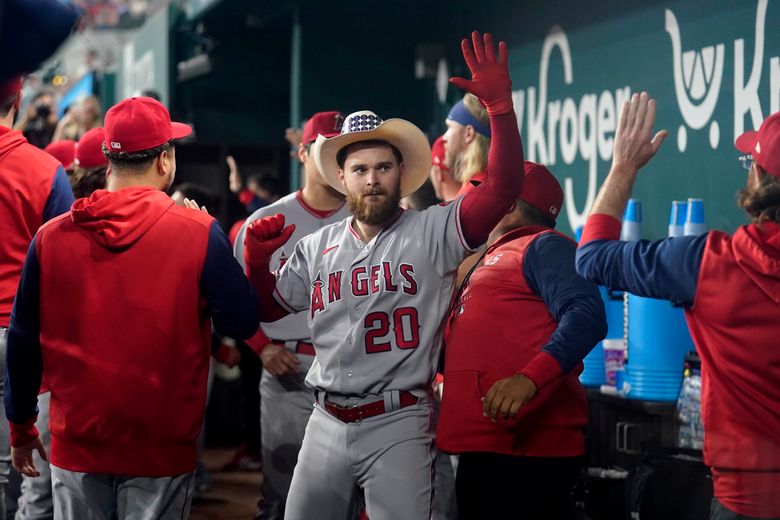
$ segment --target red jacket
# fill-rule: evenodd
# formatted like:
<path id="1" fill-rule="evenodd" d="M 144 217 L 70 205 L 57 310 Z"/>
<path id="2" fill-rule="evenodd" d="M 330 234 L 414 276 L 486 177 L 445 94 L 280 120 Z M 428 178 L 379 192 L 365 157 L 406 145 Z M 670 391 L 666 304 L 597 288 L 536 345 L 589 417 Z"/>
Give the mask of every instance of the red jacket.
<path id="1" fill-rule="evenodd" d="M 62 167 L 58 161 L 48 154 L 27 143 L 21 132 L 0 127 L 0 327 L 7 327 L 22 268 L 31 240 L 44 221 L 44 210 L 50 195 L 57 170 Z M 64 206 L 57 214 L 67 210 Z M 70 193 L 68 205 L 73 199 Z"/>
<path id="2" fill-rule="evenodd" d="M 723 232 L 711 232 L 702 259 L 694 304 L 686 313 L 689 328 L 702 361 L 702 419 L 705 427 L 704 446 L 704 461 L 713 467 L 717 495 L 724 504 L 746 515 L 780 515 L 780 335 L 780 224 L 766 223 L 763 231 L 756 225 L 740 227 L 732 238 Z M 768 496 L 775 495 L 777 506 L 768 510 L 753 505 L 750 497 L 753 493 Z"/>
<path id="3" fill-rule="evenodd" d="M 590 216 L 584 230 L 577 260 L 579 272 L 585 277 L 613 288 L 656 298 L 674 299 L 685 304 L 687 323 L 702 362 L 702 417 L 704 428 L 704 460 L 713 470 L 715 496 L 728 508 L 742 515 L 754 517 L 780 517 L 780 357 L 780 224 L 772 222 L 742 226 L 731 236 L 717 230 L 695 237 L 671 238 L 655 242 L 619 242 L 620 222 L 609 215 L 595 214 Z"/>
<path id="4" fill-rule="evenodd" d="M 47 380 L 51 389 L 50 422 L 52 464 L 72 471 L 147 476 L 169 476 L 193 471 L 196 460 L 196 443 L 203 421 L 211 339 L 211 310 L 241 314 L 234 306 L 254 306 L 237 333 L 247 338 L 257 326 L 257 304 L 221 230 L 214 236 L 214 219 L 204 213 L 175 206 L 167 195 L 151 188 L 137 187 L 111 193 L 101 190 L 75 203 L 72 212 L 43 225 L 35 240 L 40 276 L 40 342 Z M 222 256 L 234 264 L 225 266 L 221 278 L 208 283 L 227 287 L 237 280 L 242 283 L 219 308 L 209 309 L 203 290 L 204 263 L 211 257 L 210 237 L 219 239 Z M 29 413 L 16 409 L 30 397 L 22 394 L 25 366 L 9 364 L 12 413 Z M 23 317 L 11 324 L 9 347 L 33 348 L 17 342 L 15 328 Z M 20 427 L 12 422 L 12 433 Z"/>
<path id="5" fill-rule="evenodd" d="M 500 238 L 487 252 L 483 266 L 474 271 L 453 313 L 445 354 L 444 389 L 436 441 L 439 448 L 448 453 L 491 452 L 512 455 L 554 457 L 577 456 L 584 454 L 583 428 L 587 422 L 586 393 L 577 379 L 582 369 L 581 359 L 587 352 L 576 355 L 573 369 L 565 373 L 553 357 L 543 350 L 559 326 L 544 300 L 529 284 L 523 273 L 527 249 L 542 236 L 555 231 L 544 228 L 522 228 Z M 514 419 L 495 422 L 484 416 L 481 400 L 495 382 L 522 372 L 540 388 L 535 398 L 523 407 Z M 575 246 L 571 243 L 568 258 L 574 275 L 573 255 Z M 601 305 L 595 285 L 591 297 Z M 602 327 L 594 327 L 594 334 L 603 336 Z M 594 337 L 587 351 L 601 338 Z M 599 317 L 590 313 L 597 322 Z"/>

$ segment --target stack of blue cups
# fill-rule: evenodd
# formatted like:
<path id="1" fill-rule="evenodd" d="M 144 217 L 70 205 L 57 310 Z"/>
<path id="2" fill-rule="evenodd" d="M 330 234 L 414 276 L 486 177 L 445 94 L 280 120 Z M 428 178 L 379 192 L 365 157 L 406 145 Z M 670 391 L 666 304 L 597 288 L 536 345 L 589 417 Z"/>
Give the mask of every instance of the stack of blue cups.
<path id="1" fill-rule="evenodd" d="M 673 402 L 677 399 L 681 385 L 685 355 L 694 348 L 686 323 L 683 309 L 667 301 L 628 295 L 627 301 L 628 339 L 629 358 L 625 375 L 628 386 L 626 398 L 653 401 Z M 705 232 L 703 201 L 699 199 L 689 199 L 687 204 L 677 200 L 673 203 L 670 215 L 669 235 L 675 237 L 682 235 L 696 235 Z M 680 226 L 683 221 L 681 234 Z"/>

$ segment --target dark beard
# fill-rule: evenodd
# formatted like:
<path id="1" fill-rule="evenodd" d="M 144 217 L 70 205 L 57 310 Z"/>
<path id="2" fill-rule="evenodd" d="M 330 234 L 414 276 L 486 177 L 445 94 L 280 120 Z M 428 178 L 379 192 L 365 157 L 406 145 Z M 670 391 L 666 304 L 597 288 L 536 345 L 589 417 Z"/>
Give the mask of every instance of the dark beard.
<path id="1" fill-rule="evenodd" d="M 386 223 L 398 211 L 400 200 L 400 190 L 394 190 L 394 193 L 386 193 L 385 201 L 378 205 L 367 205 L 362 195 L 357 195 L 351 192 L 347 192 L 347 200 L 351 212 L 357 220 L 363 223 L 376 226 Z"/>

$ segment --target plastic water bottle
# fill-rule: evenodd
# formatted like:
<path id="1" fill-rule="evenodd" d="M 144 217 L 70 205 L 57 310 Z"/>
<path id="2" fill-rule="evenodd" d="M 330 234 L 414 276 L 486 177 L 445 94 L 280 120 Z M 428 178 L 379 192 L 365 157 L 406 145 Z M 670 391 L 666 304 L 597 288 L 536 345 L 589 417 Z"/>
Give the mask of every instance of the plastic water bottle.
<path id="1" fill-rule="evenodd" d="M 629 241 L 636 241 L 640 240 L 640 230 L 642 219 L 641 202 L 636 199 L 629 199 L 624 215 L 620 240 Z"/>
<path id="2" fill-rule="evenodd" d="M 689 198 L 687 205 L 687 212 L 684 227 L 684 236 L 694 236 L 699 235 L 707 231 L 705 224 L 704 213 L 703 200 L 698 198 Z"/>
<path id="3" fill-rule="evenodd" d="M 668 237 L 680 237 L 684 236 L 684 226 L 686 221 L 687 209 L 687 201 L 673 201 L 670 216 L 668 231 Z"/>

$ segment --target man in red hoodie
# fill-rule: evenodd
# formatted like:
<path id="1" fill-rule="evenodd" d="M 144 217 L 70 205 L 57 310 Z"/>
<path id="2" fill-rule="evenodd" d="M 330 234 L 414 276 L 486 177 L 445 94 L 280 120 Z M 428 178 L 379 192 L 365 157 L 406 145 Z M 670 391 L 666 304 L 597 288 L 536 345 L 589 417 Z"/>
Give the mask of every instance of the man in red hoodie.
<path id="1" fill-rule="evenodd" d="M 582 276 L 613 289 L 644 296 L 675 301 L 684 305 L 688 326 L 702 362 L 702 415 L 704 427 L 704 461 L 712 469 L 715 498 L 711 510 L 711 519 L 780 518 L 780 329 L 780 112 L 767 117 L 757 132 L 747 132 L 736 139 L 736 148 L 745 154 L 740 160 L 748 173 L 746 189 L 740 193 L 739 204 L 753 221 L 730 235 L 719 231 L 657 241 L 619 242 L 622 215 L 640 168 L 652 158 L 666 135 L 665 130 L 652 135 L 656 104 L 643 92 L 624 105 L 615 141 L 612 167 L 601 189 L 585 227 L 577 255 L 577 270 Z"/>
<path id="2" fill-rule="evenodd" d="M 456 483 L 459 514 L 464 520 L 487 518 L 560 518 L 579 472 L 585 450 L 583 430 L 588 418 L 585 392 L 578 380 L 583 358 L 607 332 L 603 305 L 596 285 L 580 278 L 574 270 L 575 242 L 554 230 L 564 193 L 555 177 L 542 165 L 526 161 L 524 189 L 513 207 L 490 234 L 489 247 L 457 298 L 450 319 L 450 330 L 446 342 L 443 398 L 437 431 L 437 446 L 443 451 L 460 455 Z"/>
<path id="3" fill-rule="evenodd" d="M 103 519 L 136 517 L 142 510 L 144 518 L 182 518 L 188 515 L 197 447 L 204 411 L 211 339 L 211 322 L 220 333 L 239 339 L 250 338 L 260 324 L 257 300 L 218 223 L 204 212 L 177 206 L 163 191 L 170 187 L 176 171 L 174 140 L 190 134 L 189 126 L 171 122 L 165 106 L 150 98 L 131 98 L 116 105 L 106 114 L 104 151 L 111 164 L 107 187 L 75 202 L 72 211 L 42 226 L 29 247 L 9 327 L 5 404 L 11 428 L 13 466 L 28 477 L 38 474 L 31 455 L 34 449 L 45 455 L 36 430 L 36 399 L 44 366 L 51 393 L 50 413 L 51 463 L 56 518 Z"/>
<path id="4" fill-rule="evenodd" d="M 0 379 L 4 372 L 7 329 L 9 325 L 12 305 L 28 247 L 35 233 L 44 222 L 69 210 L 73 197 L 64 169 L 56 159 L 39 149 L 29 144 L 20 131 L 11 130 L 21 97 L 22 78 L 16 77 L 0 84 Z M 5 518 L 5 504 L 4 495 L 10 468 L 10 445 L 8 424 L 3 412 L 0 416 L 0 518 Z M 0 383 L 0 392 L 4 391 Z"/>

